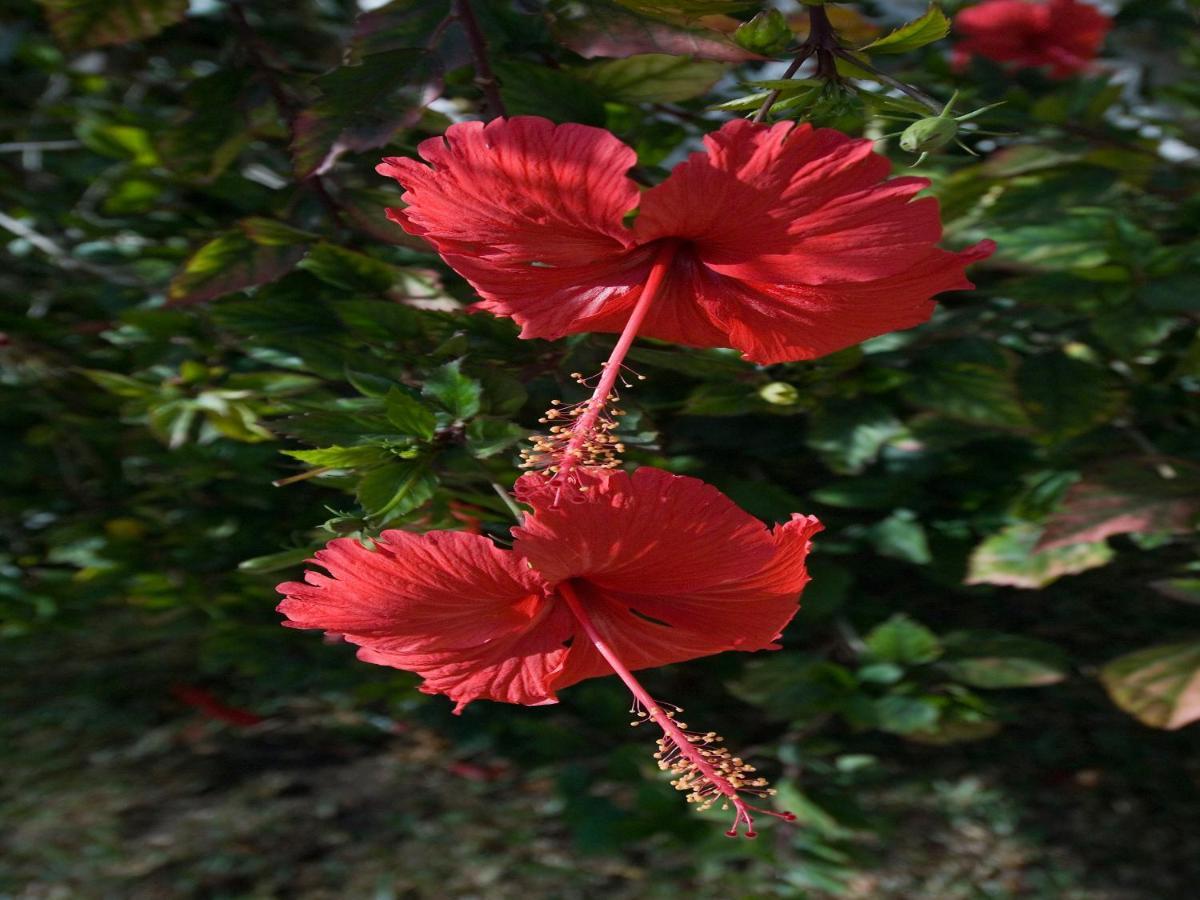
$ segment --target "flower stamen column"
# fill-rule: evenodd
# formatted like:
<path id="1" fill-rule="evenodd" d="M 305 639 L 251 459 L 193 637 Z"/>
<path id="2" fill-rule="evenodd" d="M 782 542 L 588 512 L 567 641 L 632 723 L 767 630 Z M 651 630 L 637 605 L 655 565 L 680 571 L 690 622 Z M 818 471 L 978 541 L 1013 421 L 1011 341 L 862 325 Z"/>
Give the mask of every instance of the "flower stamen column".
<path id="1" fill-rule="evenodd" d="M 726 834 L 735 838 L 744 824 L 747 838 L 757 837 L 752 811 L 777 817 L 785 821 L 795 821 L 794 813 L 774 811 L 751 805 L 741 796 L 742 792 L 765 796 L 775 792 L 767 788 L 765 779 L 753 775 L 754 768 L 719 745 L 722 739 L 713 732 L 699 733 L 686 731 L 686 724 L 674 720 L 675 713 L 666 711 L 642 686 L 598 632 L 569 581 L 558 584 L 557 590 L 588 639 L 634 696 L 636 705 L 663 730 L 664 737 L 659 740 L 660 753 L 656 754 L 660 767 L 678 776 L 671 785 L 688 793 L 687 801 L 697 803 L 706 810 L 719 801 L 733 806 L 735 819 Z"/>
<path id="2" fill-rule="evenodd" d="M 610 433 L 616 422 L 605 415 L 610 403 L 616 399 L 615 388 L 622 369 L 624 360 L 668 274 L 679 245 L 677 240 L 665 240 L 658 249 L 639 297 L 615 345 L 603 367 L 599 380 L 590 398 L 582 404 L 571 407 L 560 407 L 548 411 L 546 421 L 573 417 L 571 424 L 551 426 L 550 435 L 534 437 L 534 448 L 526 454 L 527 467 L 545 467 L 557 482 L 560 495 L 563 486 L 572 483 L 572 471 L 577 468 L 598 466 L 609 467 L 617 463 L 610 447 L 619 445 Z"/>

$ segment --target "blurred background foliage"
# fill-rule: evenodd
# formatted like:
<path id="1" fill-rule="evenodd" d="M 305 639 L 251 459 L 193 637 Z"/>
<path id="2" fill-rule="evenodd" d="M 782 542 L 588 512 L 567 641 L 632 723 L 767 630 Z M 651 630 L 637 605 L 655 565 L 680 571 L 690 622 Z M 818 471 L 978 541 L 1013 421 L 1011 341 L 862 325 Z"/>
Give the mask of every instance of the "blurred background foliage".
<path id="1" fill-rule="evenodd" d="M 456 720 L 444 700 L 416 694 L 411 675 L 356 663 L 350 648 L 279 628 L 272 589 L 332 535 L 467 527 L 503 539 L 512 519 L 496 488 L 512 485 L 520 445 L 552 398 L 578 399 L 567 372 L 597 370 L 611 337 L 519 342 L 510 323 L 463 312 L 472 291 L 424 245 L 383 219 L 398 194 L 372 167 L 496 102 L 477 83 L 463 21 L 449 1 L 254 0 L 8 0 L 0 14 L 0 232 L 4 249 L 0 283 L 0 593 L 3 897 L 592 897 L 1191 897 L 1200 871 L 1200 756 L 1200 575 L 1194 528 L 1200 505 L 1200 166 L 1200 32 L 1185 2 L 1123 2 L 1105 56 L 1089 74 L 1061 81 L 980 61 L 952 71 L 941 13 L 879 1 L 829 9 L 845 47 L 873 45 L 834 82 L 779 77 L 809 28 L 803 7 L 695 0 L 474 3 L 506 110 L 609 127 L 639 151 L 638 179 L 653 184 L 708 131 L 779 92 L 774 114 L 875 137 L 927 112 L 879 83 L 895 77 L 962 111 L 1004 101 L 977 121 L 1000 136 L 961 135 L 978 157 L 948 146 L 921 163 L 942 203 L 950 247 L 990 236 L 1000 251 L 973 270 L 979 291 L 945 295 L 933 323 L 810 363 L 755 367 L 732 354 L 640 341 L 630 360 L 646 378 L 627 398 L 629 460 L 706 478 L 767 521 L 801 510 L 825 521 L 804 605 L 777 654 L 713 658 L 646 674 L 651 689 L 741 742 L 801 821 L 740 843 L 683 806 L 655 769 L 617 683 L 587 682 L 540 710 L 478 703 Z M 899 173 L 914 160 L 889 140 Z"/>

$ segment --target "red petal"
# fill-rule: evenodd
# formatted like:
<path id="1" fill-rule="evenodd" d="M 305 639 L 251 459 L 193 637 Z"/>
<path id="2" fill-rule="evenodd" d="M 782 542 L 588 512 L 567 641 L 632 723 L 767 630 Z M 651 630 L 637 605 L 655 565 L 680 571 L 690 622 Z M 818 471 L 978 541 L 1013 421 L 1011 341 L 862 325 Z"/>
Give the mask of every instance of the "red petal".
<path id="1" fill-rule="evenodd" d="M 769 649 L 798 608 L 796 600 L 808 578 L 804 563 L 811 535 L 821 528 L 814 518 L 799 517 L 772 532 L 713 488 L 698 481 L 643 466 L 631 476 L 621 471 L 597 476 L 583 499 L 550 507 L 555 492 L 546 489 L 544 476 L 526 475 L 518 484 L 518 495 L 536 510 L 515 533 L 514 551 L 525 554 L 551 582 L 569 579 L 598 631 L 627 666 L 635 670 L 733 650 Z M 555 689 L 612 671 L 577 628 L 562 670 L 552 679 Z"/>
<path id="2" fill-rule="evenodd" d="M 526 474 L 516 484 L 517 497 L 535 509 L 514 532 L 514 552 L 529 559 L 535 569 L 551 584 L 571 578 L 583 578 L 605 589 L 680 594 L 743 577 L 761 567 L 771 555 L 771 540 L 765 527 L 713 487 L 697 479 L 675 475 L 650 467 L 641 467 L 632 474 L 617 471 L 596 475 L 586 495 L 565 498 L 556 508 L 552 505 L 555 492 L 542 489 L 547 480 L 543 475 Z"/>
<path id="3" fill-rule="evenodd" d="M 705 138 L 709 153 L 695 153 L 677 167 L 665 182 L 645 194 L 635 231 L 641 241 L 672 235 L 690 238 L 700 259 L 713 270 L 732 277 L 809 284 L 868 280 L 897 273 L 910 266 L 914 252 L 923 253 L 942 236 L 936 205 L 928 201 L 910 203 L 911 197 L 929 183 L 923 179 L 907 178 L 884 181 L 890 169 L 889 161 L 872 151 L 872 141 L 851 139 L 837 131 L 782 124 L 767 128 L 737 119 Z"/>
<path id="4" fill-rule="evenodd" d="M 522 337 L 557 338 L 567 333 L 590 330 L 589 321 L 599 315 L 610 317 L 637 297 L 629 295 L 643 284 L 652 252 L 627 253 L 634 241 L 622 218 L 638 204 L 638 186 L 624 174 L 637 161 L 633 150 L 603 129 L 573 124 L 557 125 L 543 118 L 526 116 L 487 123 L 471 122 L 452 125 L 443 137 L 423 141 L 418 150 L 430 166 L 407 158 L 389 158 L 377 170 L 398 180 L 407 189 L 402 198 L 408 207 L 389 211 L 389 216 L 411 233 L 425 237 L 485 300 L 479 307 L 514 319 L 523 326 Z"/>
<path id="5" fill-rule="evenodd" d="M 423 535 L 389 530 L 370 551 L 353 539 L 336 539 L 314 559 L 331 574 L 307 571 L 304 582 L 279 585 L 286 597 L 278 607 L 292 627 L 342 632 L 348 641 L 362 646 L 361 658 L 414 671 L 426 678 L 429 691 L 446 693 L 462 704 L 479 697 L 522 703 L 546 702 L 553 699 L 544 677 L 560 665 L 567 633 L 556 623 L 555 608 L 544 597 L 545 584 L 514 554 L 498 549 L 485 537 L 458 532 L 435 532 Z"/>
<path id="6" fill-rule="evenodd" d="M 729 344 L 742 351 L 746 359 L 763 364 L 816 358 L 888 332 L 910 328 L 927 321 L 935 308 L 932 296 L 942 291 L 968 289 L 974 286 L 965 276 L 964 267 L 993 253 L 994 243 L 987 240 L 958 254 L 932 248 L 905 272 L 872 281 L 811 286 L 712 280 L 696 283 L 698 299 L 727 333 Z"/>

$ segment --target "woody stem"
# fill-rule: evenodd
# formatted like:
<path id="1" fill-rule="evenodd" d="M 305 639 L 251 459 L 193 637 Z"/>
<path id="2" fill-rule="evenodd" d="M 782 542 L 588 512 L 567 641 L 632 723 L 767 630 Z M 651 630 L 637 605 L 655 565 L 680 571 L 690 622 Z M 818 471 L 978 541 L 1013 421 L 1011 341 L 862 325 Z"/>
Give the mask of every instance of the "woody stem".
<path id="1" fill-rule="evenodd" d="M 632 312 L 605 364 L 603 372 L 583 414 L 577 419 L 571 430 L 571 436 L 565 448 L 559 468 L 559 474 L 564 476 L 575 466 L 582 455 L 583 447 L 590 438 L 599 417 L 607 405 L 621 371 L 623 362 L 649 310 L 650 306 L 664 281 L 678 246 L 675 240 L 666 240 L 656 254 L 644 286 Z"/>
<path id="2" fill-rule="evenodd" d="M 736 788 L 707 761 L 680 726 L 670 717 L 645 689 L 597 631 L 570 583 L 566 581 L 557 585 L 557 590 L 588 639 L 630 691 L 649 716 L 672 741 L 682 755 L 687 758 L 706 779 L 735 807 L 734 831 L 743 820 L 749 829 L 749 836 L 753 836 L 753 819 L 746 804 L 739 795 Z"/>

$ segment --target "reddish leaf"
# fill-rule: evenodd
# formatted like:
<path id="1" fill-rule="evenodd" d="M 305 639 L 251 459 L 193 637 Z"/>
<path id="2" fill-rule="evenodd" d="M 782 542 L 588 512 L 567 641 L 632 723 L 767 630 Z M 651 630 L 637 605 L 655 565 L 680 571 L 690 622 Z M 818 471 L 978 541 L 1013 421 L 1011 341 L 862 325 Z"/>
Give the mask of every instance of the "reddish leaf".
<path id="1" fill-rule="evenodd" d="M 585 5 L 575 4 L 550 13 L 552 32 L 559 42 L 583 57 L 614 57 L 621 58 L 643 53 L 658 53 L 730 62 L 737 62 L 764 58 L 738 46 L 722 33 L 714 30 L 644 17 L 607 0 L 596 0 Z"/>
<path id="2" fill-rule="evenodd" d="M 1059 509 L 1048 520 L 1037 549 L 1042 551 L 1078 543 L 1101 541 L 1112 535 L 1127 533 L 1181 532 L 1191 531 L 1200 512 L 1200 472 L 1194 467 L 1175 464 L 1175 478 L 1165 478 L 1152 468 L 1126 460 L 1084 478 L 1068 490 Z"/>
<path id="3" fill-rule="evenodd" d="M 1200 642 L 1186 642 L 1147 648 L 1121 657 L 1107 664 L 1102 671 L 1101 678 L 1114 703 L 1149 726 L 1171 730 L 1178 729 L 1200 718 Z"/>

